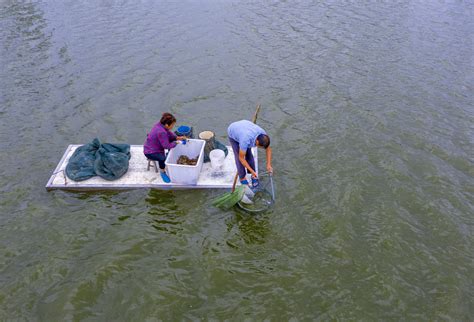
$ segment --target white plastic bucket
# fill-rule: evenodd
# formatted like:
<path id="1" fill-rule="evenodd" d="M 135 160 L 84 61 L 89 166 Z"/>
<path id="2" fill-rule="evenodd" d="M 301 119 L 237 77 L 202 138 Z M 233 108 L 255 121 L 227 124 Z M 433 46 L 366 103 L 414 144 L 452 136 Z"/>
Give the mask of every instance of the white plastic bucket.
<path id="1" fill-rule="evenodd" d="M 221 168 L 224 163 L 225 155 L 224 151 L 219 149 L 214 149 L 209 153 L 210 163 L 211 161 L 211 166 L 213 169 L 217 169 Z"/>

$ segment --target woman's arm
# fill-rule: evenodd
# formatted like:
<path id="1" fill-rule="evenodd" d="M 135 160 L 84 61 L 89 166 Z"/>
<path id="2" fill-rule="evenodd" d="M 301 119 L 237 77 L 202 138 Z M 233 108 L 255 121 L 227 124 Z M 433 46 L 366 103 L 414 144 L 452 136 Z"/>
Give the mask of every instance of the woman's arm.
<path id="1" fill-rule="evenodd" d="M 176 147 L 177 144 L 176 141 L 170 142 L 170 140 L 168 134 L 164 132 L 157 134 L 157 136 L 159 141 L 161 145 L 164 149 L 171 149 L 175 147 Z"/>
<path id="2" fill-rule="evenodd" d="M 168 136 L 170 142 L 174 142 L 174 141 L 178 140 L 178 138 L 176 134 L 169 130 L 167 130 Z"/>

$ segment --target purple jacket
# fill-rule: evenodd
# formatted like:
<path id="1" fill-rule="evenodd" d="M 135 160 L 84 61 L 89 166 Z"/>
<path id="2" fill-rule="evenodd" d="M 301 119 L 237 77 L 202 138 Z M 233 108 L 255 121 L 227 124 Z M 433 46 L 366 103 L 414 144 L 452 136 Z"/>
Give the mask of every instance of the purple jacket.
<path id="1" fill-rule="evenodd" d="M 173 148 L 177 145 L 176 140 L 176 135 L 164 127 L 161 123 L 157 123 L 147 135 L 147 138 L 144 144 L 144 154 L 160 153 L 164 153 L 164 150 Z"/>

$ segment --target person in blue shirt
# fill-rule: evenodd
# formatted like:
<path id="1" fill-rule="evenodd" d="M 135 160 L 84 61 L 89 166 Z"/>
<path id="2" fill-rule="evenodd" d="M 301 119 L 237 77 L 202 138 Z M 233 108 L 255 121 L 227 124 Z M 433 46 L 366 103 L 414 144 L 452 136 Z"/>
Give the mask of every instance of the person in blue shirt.
<path id="1" fill-rule="evenodd" d="M 256 146 L 265 149 L 266 153 L 266 170 L 272 174 L 273 170 L 271 163 L 272 159 L 272 151 L 270 145 L 270 138 L 262 128 L 255 124 L 247 120 L 242 120 L 230 124 L 228 128 L 228 135 L 234 154 L 237 169 L 241 184 L 248 184 L 246 177 L 247 172 L 251 174 L 252 182 L 252 186 L 254 187 L 258 186 L 258 176 L 255 170 L 255 163 L 251 148 Z"/>

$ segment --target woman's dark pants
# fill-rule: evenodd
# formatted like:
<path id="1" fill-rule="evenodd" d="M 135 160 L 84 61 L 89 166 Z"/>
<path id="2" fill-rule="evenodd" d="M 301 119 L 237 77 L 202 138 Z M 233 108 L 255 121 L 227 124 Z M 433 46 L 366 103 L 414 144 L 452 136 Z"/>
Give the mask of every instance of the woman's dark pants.
<path id="1" fill-rule="evenodd" d="M 239 159 L 239 152 L 240 150 L 239 143 L 231 138 L 229 138 L 234 153 L 235 161 L 239 177 L 241 180 L 245 178 L 247 173 L 246 168 L 242 164 Z M 255 171 L 255 165 L 254 158 L 252 153 L 251 148 L 248 148 L 246 152 L 245 159 L 253 170 Z"/>
<path id="2" fill-rule="evenodd" d="M 151 160 L 158 161 L 160 169 L 164 170 L 165 169 L 165 165 L 166 155 L 163 153 L 153 153 L 151 154 L 145 154 L 146 157 Z"/>

